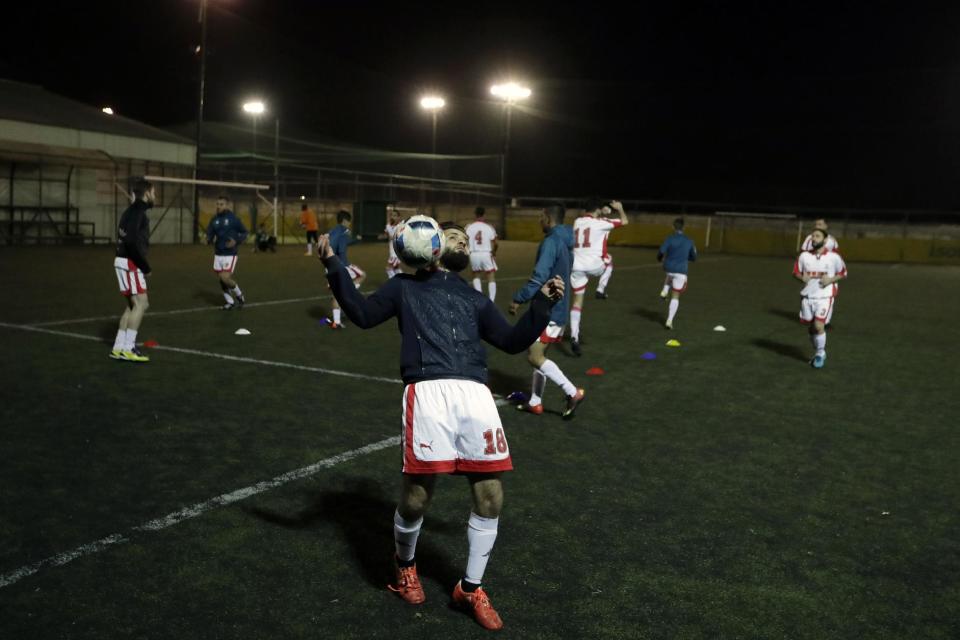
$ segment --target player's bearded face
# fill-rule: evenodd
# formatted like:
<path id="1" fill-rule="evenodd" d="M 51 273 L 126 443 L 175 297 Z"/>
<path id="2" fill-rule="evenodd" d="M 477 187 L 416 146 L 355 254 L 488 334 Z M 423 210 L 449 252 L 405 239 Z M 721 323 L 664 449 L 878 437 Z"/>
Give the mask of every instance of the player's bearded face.
<path id="1" fill-rule="evenodd" d="M 467 238 L 465 234 L 455 229 L 450 229 L 445 232 L 446 241 L 444 250 L 440 258 L 440 262 L 442 266 L 450 271 L 459 273 L 464 270 L 469 263 L 469 254 L 467 250 Z"/>

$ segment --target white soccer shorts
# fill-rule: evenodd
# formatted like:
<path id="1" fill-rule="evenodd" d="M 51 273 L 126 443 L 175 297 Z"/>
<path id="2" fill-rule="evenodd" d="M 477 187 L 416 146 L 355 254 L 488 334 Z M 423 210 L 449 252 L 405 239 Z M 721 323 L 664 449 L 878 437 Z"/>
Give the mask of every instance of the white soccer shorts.
<path id="1" fill-rule="evenodd" d="M 218 273 L 221 272 L 226 272 L 233 273 L 236 267 L 238 255 L 215 255 L 214 260 L 213 271 Z"/>
<path id="2" fill-rule="evenodd" d="M 494 256 L 489 252 L 474 252 L 470 254 L 470 262 L 472 271 L 476 273 L 481 272 L 488 273 L 497 271 L 497 267 Z"/>
<path id="3" fill-rule="evenodd" d="M 128 296 L 146 293 L 147 289 L 146 279 L 142 271 L 137 267 L 133 261 L 127 258 L 116 257 L 114 263 L 115 270 L 118 280 L 121 295 Z"/>
<path id="4" fill-rule="evenodd" d="M 600 256 L 590 256 L 586 257 L 575 257 L 571 271 L 570 282 L 571 287 L 574 293 L 580 293 L 586 289 L 589 277 L 597 277 L 601 276 L 605 268 L 604 258 Z"/>
<path id="5" fill-rule="evenodd" d="M 489 388 L 475 381 L 455 379 L 438 379 L 408 384 L 404 390 L 402 406 L 403 425 L 401 439 L 403 454 L 403 472 L 410 474 L 470 473 L 488 473 L 513 470 L 512 463 L 506 438 L 497 408 Z"/>
<path id="6" fill-rule="evenodd" d="M 688 277 L 687 274 L 670 273 L 668 272 L 665 278 L 665 285 L 669 285 L 673 291 L 682 292 L 686 290 Z"/>
<path id="7" fill-rule="evenodd" d="M 834 300 L 834 297 L 820 298 L 813 298 L 803 297 L 801 301 L 801 307 L 799 315 L 800 322 L 804 324 L 809 324 L 815 320 L 827 323 L 832 316 L 832 312 Z"/>

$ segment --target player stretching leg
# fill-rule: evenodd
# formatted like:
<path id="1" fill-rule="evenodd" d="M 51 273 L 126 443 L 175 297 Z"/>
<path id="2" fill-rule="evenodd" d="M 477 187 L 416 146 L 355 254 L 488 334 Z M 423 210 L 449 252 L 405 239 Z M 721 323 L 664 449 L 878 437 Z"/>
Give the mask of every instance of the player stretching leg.
<path id="1" fill-rule="evenodd" d="M 592 201 L 587 204 L 584 215 L 576 219 L 573 225 L 574 237 L 573 265 L 570 279 L 573 297 L 570 315 L 571 337 L 571 350 L 577 358 L 581 355 L 580 338 L 580 324 L 585 292 L 589 277 L 601 277 L 597 297 L 606 298 L 605 293 L 601 296 L 603 288 L 609 280 L 609 274 L 612 270 L 612 261 L 606 251 L 609 233 L 614 229 L 629 223 L 621 203 L 615 200 L 608 205 L 602 205 L 597 201 Z M 610 220 L 606 219 L 614 210 L 618 213 L 619 219 Z"/>
<path id="2" fill-rule="evenodd" d="M 477 623 L 488 629 L 499 629 L 504 625 L 481 584 L 496 539 L 503 500 L 501 473 L 512 469 L 510 452 L 498 411 L 486 382 L 486 358 L 481 339 L 508 353 L 521 353 L 548 324 L 552 306 L 563 296 L 563 280 L 555 277 L 541 286 L 526 314 L 511 327 L 490 300 L 474 290 L 457 274 L 469 264 L 466 233 L 455 225 L 449 224 L 440 266 L 391 278 L 369 297 L 362 296 L 353 285 L 351 276 L 331 250 L 327 237 L 322 235 L 317 251 L 326 266 L 328 283 L 350 319 L 360 328 L 371 328 L 395 316 L 401 333 L 401 371 L 405 385 L 402 404 L 402 490 L 394 519 L 396 582 L 388 587 L 410 604 L 420 604 L 426 600 L 416 567 L 416 550 L 424 515 L 434 493 L 437 474 L 464 473 L 470 485 L 472 508 L 467 524 L 468 556 L 464 577 L 453 588 L 452 598 L 456 605 L 471 612 Z"/>
<path id="3" fill-rule="evenodd" d="M 566 407 L 562 414 L 564 419 L 573 419 L 576 408 L 584 399 L 585 391 L 576 387 L 563 373 L 556 363 L 546 358 L 546 352 L 550 344 L 561 342 L 568 311 L 566 294 L 562 301 L 554 306 L 549 323 L 540 336 L 528 349 L 528 361 L 534 369 L 531 394 L 528 403 L 519 405 L 517 409 L 539 415 L 543 413 L 542 398 L 547 378 L 562 388 L 566 398 Z M 540 221 L 545 237 L 538 248 L 534 272 L 527 284 L 515 293 L 509 309 L 510 314 L 516 314 L 520 305 L 533 297 L 544 283 L 554 277 L 561 277 L 565 283 L 569 281 L 571 264 L 571 249 L 573 245 L 573 236 L 571 226 L 562 224 L 566 211 L 562 205 L 553 205 L 541 212 Z"/>
<path id="4" fill-rule="evenodd" d="M 826 245 L 827 234 L 822 229 L 815 229 L 812 233 L 811 251 L 803 251 L 796 260 L 793 271 L 794 277 L 804 283 L 801 296 L 800 322 L 809 325 L 809 332 L 814 351 L 814 355 L 810 363 L 814 368 L 823 368 L 826 358 L 826 325 L 831 314 L 838 287 L 838 281 L 847 277 L 846 265 L 839 253 L 827 250 Z"/>
<path id="5" fill-rule="evenodd" d="M 207 244 L 215 243 L 215 257 L 213 269 L 218 276 L 225 302 L 222 308 L 226 310 L 241 308 L 245 303 L 245 299 L 239 286 L 232 276 L 237 264 L 239 246 L 246 238 L 248 234 L 247 230 L 240 220 L 229 207 L 231 201 L 225 196 L 220 196 L 216 202 L 216 215 L 210 222 L 206 230 Z"/>
<path id="6" fill-rule="evenodd" d="M 141 179 L 136 181 L 133 188 L 134 202 L 123 212 L 118 225 L 118 238 L 114 264 L 121 293 L 125 297 L 126 307 L 120 319 L 115 342 L 109 356 L 114 359 L 136 362 L 147 362 L 151 358 L 142 354 L 136 346 L 136 335 L 148 306 L 146 276 L 152 272 L 146 257 L 149 244 L 149 222 L 146 211 L 156 202 L 153 185 Z"/>
<path id="7" fill-rule="evenodd" d="M 683 234 L 684 222 L 683 218 L 678 218 L 673 221 L 674 233 L 667 237 L 662 244 L 657 255 L 657 260 L 663 262 L 663 268 L 666 273 L 663 288 L 660 294 L 661 298 L 666 298 L 669 291 L 671 294 L 667 319 L 664 326 L 668 329 L 673 329 L 673 321 L 679 307 L 679 298 L 687 286 L 688 263 L 697 260 L 697 253 L 694 242 Z"/>
<path id="8" fill-rule="evenodd" d="M 469 239 L 471 268 L 473 272 L 473 285 L 476 290 L 482 292 L 482 286 L 480 274 L 484 274 L 488 285 L 488 294 L 491 301 L 495 301 L 497 287 L 495 279 L 497 268 L 495 258 L 498 246 L 496 229 L 484 220 L 485 207 L 476 207 L 475 212 L 476 220 L 465 228 Z"/>

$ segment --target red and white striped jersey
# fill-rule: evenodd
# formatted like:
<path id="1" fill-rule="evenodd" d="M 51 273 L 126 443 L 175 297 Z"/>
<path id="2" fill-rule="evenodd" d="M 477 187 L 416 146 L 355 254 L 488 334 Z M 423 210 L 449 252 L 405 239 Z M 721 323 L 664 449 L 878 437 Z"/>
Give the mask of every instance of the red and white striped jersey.
<path id="1" fill-rule="evenodd" d="M 839 244 L 833 236 L 828 234 L 825 240 L 825 247 L 826 251 L 839 251 Z M 804 240 L 801 246 L 801 251 L 806 251 L 813 252 L 813 245 L 812 234 L 809 234 Z"/>
<path id="2" fill-rule="evenodd" d="M 492 243 L 497 237 L 497 233 L 493 226 L 482 220 L 476 220 L 467 226 L 465 231 L 469 239 L 469 248 L 471 253 L 483 252 L 488 253 L 492 251 Z"/>
<path id="3" fill-rule="evenodd" d="M 574 257 L 588 258 L 586 257 L 603 258 L 607 256 L 607 242 L 610 231 L 621 226 L 622 222 L 618 219 L 609 219 L 584 215 L 576 219 L 573 224 L 574 236 Z"/>
<path id="4" fill-rule="evenodd" d="M 824 276 L 832 277 L 838 275 L 846 277 L 847 273 L 846 266 L 840 254 L 832 251 L 818 255 L 804 250 L 798 257 L 793 268 L 793 274 L 799 276 L 806 275 L 813 278 L 805 284 L 801 292 L 801 296 L 813 299 L 831 298 L 837 295 L 838 287 L 836 282 L 823 288 L 818 280 Z"/>

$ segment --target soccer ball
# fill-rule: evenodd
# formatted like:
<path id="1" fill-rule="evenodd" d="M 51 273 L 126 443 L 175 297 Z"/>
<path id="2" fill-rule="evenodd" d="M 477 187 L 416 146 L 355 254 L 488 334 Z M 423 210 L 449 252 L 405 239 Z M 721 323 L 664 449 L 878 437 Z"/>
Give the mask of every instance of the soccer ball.
<path id="1" fill-rule="evenodd" d="M 433 218 L 423 215 L 415 215 L 408 219 L 400 222 L 392 240 L 396 254 L 404 264 L 415 269 L 425 268 L 435 263 L 439 258 L 443 248 L 444 240 L 444 235 L 438 224 Z"/>

